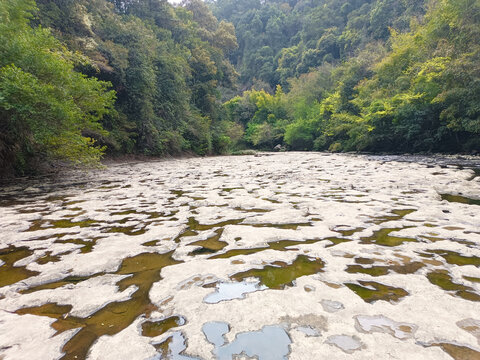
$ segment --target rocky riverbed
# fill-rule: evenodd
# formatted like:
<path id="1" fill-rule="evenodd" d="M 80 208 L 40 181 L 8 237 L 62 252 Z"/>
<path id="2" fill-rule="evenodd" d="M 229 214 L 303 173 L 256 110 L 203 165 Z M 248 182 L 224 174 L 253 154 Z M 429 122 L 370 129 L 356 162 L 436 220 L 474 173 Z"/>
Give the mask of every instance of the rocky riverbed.
<path id="1" fill-rule="evenodd" d="M 283 153 L 258 156 L 222 157 L 118 164 L 90 173 L 76 173 L 57 180 L 37 180 L 4 186 L 0 191 L 0 359 L 6 359 L 273 359 L 480 359 L 480 174 L 476 158 L 458 163 L 430 158 L 341 155 L 310 153 Z"/>

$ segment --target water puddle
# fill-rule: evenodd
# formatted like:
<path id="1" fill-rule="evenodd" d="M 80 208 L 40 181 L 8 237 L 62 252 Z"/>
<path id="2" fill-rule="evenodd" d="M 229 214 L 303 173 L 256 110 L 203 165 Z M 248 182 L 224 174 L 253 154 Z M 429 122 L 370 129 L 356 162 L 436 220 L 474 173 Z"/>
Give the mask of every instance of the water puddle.
<path id="1" fill-rule="evenodd" d="M 395 215 L 386 215 L 378 217 L 374 217 L 372 221 L 370 222 L 377 224 L 381 224 L 385 222 L 393 221 L 397 221 L 402 219 L 406 216 L 418 210 L 414 209 L 395 209 L 390 212 L 394 214 Z"/>
<path id="2" fill-rule="evenodd" d="M 190 256 L 205 254 L 209 254 L 217 252 L 221 250 L 229 244 L 223 241 L 219 240 L 221 237 L 224 230 L 225 229 L 221 228 L 214 231 L 216 234 L 210 237 L 205 240 L 202 240 L 190 243 L 189 246 L 199 246 L 201 247 L 189 253 Z"/>
<path id="3" fill-rule="evenodd" d="M 339 233 L 344 237 L 350 236 L 356 233 L 357 232 L 364 230 L 364 228 L 362 227 L 352 228 L 348 226 L 344 225 L 340 225 L 335 227 L 331 230 Z"/>
<path id="4" fill-rule="evenodd" d="M 219 347 L 223 345 L 227 342 L 224 335 L 230 332 L 230 326 L 224 322 L 219 322 L 214 321 L 206 323 L 202 326 L 202 330 L 208 342 L 212 343 L 215 347 Z"/>
<path id="5" fill-rule="evenodd" d="M 47 251 L 44 255 L 36 260 L 36 263 L 42 265 L 46 264 L 50 262 L 57 262 L 61 260 L 61 255 L 65 255 L 65 253 L 56 255 L 52 255 L 52 251 Z"/>
<path id="6" fill-rule="evenodd" d="M 31 227 L 25 231 L 30 232 L 37 231 L 41 230 L 55 228 L 53 229 L 62 228 L 69 228 L 78 227 L 82 228 L 99 226 L 100 225 L 97 221 L 90 219 L 79 221 L 73 221 L 69 219 L 55 220 L 41 219 L 43 220 L 33 220 Z"/>
<path id="7" fill-rule="evenodd" d="M 83 246 L 80 249 L 80 253 L 84 254 L 92 252 L 93 248 L 96 244 L 96 241 L 104 237 L 97 237 L 95 238 L 82 240 L 84 239 L 74 239 L 60 240 L 56 240 L 55 243 L 72 244 L 79 245 Z"/>
<path id="8" fill-rule="evenodd" d="M 12 246 L 5 249 L 0 250 L 0 288 L 9 285 L 13 284 L 39 274 L 39 272 L 29 270 L 24 266 L 14 266 L 15 262 L 30 256 L 35 252 L 25 247 L 21 247 L 17 248 Z"/>
<path id="9" fill-rule="evenodd" d="M 325 311 L 330 313 L 334 313 L 344 309 L 344 305 L 341 302 L 323 299 L 320 303 Z"/>
<path id="10" fill-rule="evenodd" d="M 97 276 L 101 276 L 106 273 L 99 273 L 91 276 L 80 277 L 82 276 L 71 276 L 58 281 L 51 282 L 32 287 L 24 290 L 19 291 L 22 294 L 27 294 L 42 290 L 51 289 L 56 289 L 66 285 L 74 284 L 74 285 L 93 278 Z"/>
<path id="11" fill-rule="evenodd" d="M 291 339 L 283 327 L 276 325 L 264 326 L 261 330 L 257 331 L 239 333 L 231 343 L 226 343 L 224 336 L 230 329 L 228 323 L 216 322 L 211 322 L 203 325 L 202 329 L 207 340 L 215 346 L 213 353 L 216 360 L 230 360 L 239 356 L 244 356 L 261 360 L 276 360 L 287 359 L 290 350 Z"/>
<path id="12" fill-rule="evenodd" d="M 252 213 L 267 213 L 273 211 L 271 210 L 257 208 L 254 208 L 248 209 L 240 207 L 235 207 L 234 210 L 243 212 Z"/>
<path id="13" fill-rule="evenodd" d="M 226 301 L 234 299 L 245 299 L 246 294 L 266 289 L 268 287 L 261 285 L 259 281 L 253 282 L 241 281 L 243 282 L 234 282 L 230 283 L 222 282 L 215 284 L 215 292 L 207 295 L 203 300 L 206 303 L 210 304 L 214 304 L 222 301 Z"/>
<path id="14" fill-rule="evenodd" d="M 277 224 L 273 223 L 245 224 L 253 227 L 257 227 L 261 228 L 266 227 L 271 228 L 282 229 L 297 230 L 299 226 L 300 227 L 308 227 L 313 225 L 309 222 L 304 222 L 306 223 L 281 223 Z"/>
<path id="15" fill-rule="evenodd" d="M 395 272 L 399 274 L 412 274 L 416 272 L 420 269 L 427 265 L 422 262 L 411 262 L 404 264 L 393 265 L 387 266 L 374 266 L 366 267 L 359 265 L 348 265 L 346 271 L 346 272 L 351 273 L 358 273 L 367 274 L 374 277 L 387 275 L 391 271 Z"/>
<path id="16" fill-rule="evenodd" d="M 164 341 L 158 344 L 154 344 L 155 347 L 160 354 L 161 359 L 178 360 L 200 360 L 200 359 L 181 354 L 186 350 L 186 341 L 184 336 L 180 331 L 175 332 L 169 337 Z"/>
<path id="17" fill-rule="evenodd" d="M 163 334 L 169 330 L 176 327 L 183 326 L 186 322 L 185 318 L 178 316 L 173 316 L 165 319 L 160 320 L 156 321 L 145 321 L 142 325 L 142 335 L 149 337 L 155 337 Z"/>
<path id="18" fill-rule="evenodd" d="M 418 241 L 414 238 L 402 237 L 391 236 L 388 234 L 398 231 L 409 228 L 411 227 L 404 227 L 402 228 L 385 228 L 375 231 L 372 236 L 368 237 L 363 237 L 360 239 L 363 243 L 368 244 L 374 244 L 384 246 L 393 247 L 398 246 L 406 242 L 414 242 Z"/>
<path id="19" fill-rule="evenodd" d="M 461 266 L 473 265 L 480 268 L 480 257 L 472 256 L 471 257 L 462 255 L 457 252 L 446 250 L 429 250 L 425 252 L 427 253 L 436 254 L 444 258 L 447 262 L 449 264 Z"/>
<path id="20" fill-rule="evenodd" d="M 180 234 L 175 237 L 174 242 L 179 243 L 183 237 L 189 237 L 198 235 L 200 231 L 211 230 L 217 228 L 222 228 L 228 225 L 236 225 L 242 223 L 244 220 L 244 218 L 238 219 L 228 220 L 217 223 L 207 225 L 199 223 L 194 217 L 190 217 L 187 222 L 187 226 Z"/>
<path id="21" fill-rule="evenodd" d="M 391 303 L 396 303 L 409 294 L 406 290 L 390 286 L 375 282 L 367 281 L 363 281 L 359 280 L 358 284 L 354 283 L 345 283 L 344 285 L 346 286 L 360 297 L 367 303 L 373 303 L 380 300 L 387 301 Z"/>
<path id="22" fill-rule="evenodd" d="M 317 337 L 321 335 L 321 333 L 314 328 L 313 328 L 309 326 L 299 326 L 295 328 L 295 329 L 303 333 L 308 337 Z"/>
<path id="23" fill-rule="evenodd" d="M 312 275 L 323 271 L 324 263 L 321 259 L 313 258 L 304 255 L 300 255 L 290 264 L 282 262 L 276 262 L 271 265 L 268 265 L 260 269 L 253 269 L 243 272 L 237 273 L 231 276 L 231 279 L 238 281 L 250 278 L 255 278 L 259 279 L 260 283 L 272 289 L 283 289 L 287 286 L 293 286 L 296 279 L 302 276 Z"/>
<path id="24" fill-rule="evenodd" d="M 357 336 L 339 335 L 332 335 L 334 336 L 329 336 L 325 342 L 326 343 L 337 347 L 347 354 L 351 354 L 356 351 L 361 350 L 364 346 L 360 340 Z"/>
<path id="25" fill-rule="evenodd" d="M 43 305 L 34 307 L 22 308 L 15 312 L 20 315 L 29 314 L 39 316 L 43 316 L 55 319 L 57 320 L 51 326 L 59 333 L 68 330 L 80 327 L 82 326 L 77 323 L 78 318 L 68 317 L 68 313 L 71 311 L 72 307 L 71 305 L 59 305 L 55 303 L 48 303 Z"/>
<path id="26" fill-rule="evenodd" d="M 441 199 L 450 202 L 460 203 L 464 204 L 473 205 L 480 205 L 480 199 L 475 199 L 466 197 L 459 195 L 443 194 L 439 194 L 441 195 Z"/>
<path id="27" fill-rule="evenodd" d="M 449 273 L 445 270 L 439 270 L 428 273 L 427 276 L 428 280 L 433 284 L 439 287 L 444 290 L 449 292 L 453 295 L 470 301 L 480 301 L 480 294 L 476 293 L 474 289 L 465 285 L 453 282 L 452 278 Z"/>
<path id="28" fill-rule="evenodd" d="M 120 233 L 124 234 L 128 236 L 136 236 L 145 234 L 147 230 L 145 225 L 141 226 L 140 227 L 138 223 L 134 225 L 128 226 L 121 227 L 123 226 L 115 226 L 107 228 L 102 230 L 102 232 L 109 233 Z"/>
<path id="29" fill-rule="evenodd" d="M 229 258 L 242 255 L 249 255 L 270 249 L 280 251 L 289 251 L 298 250 L 298 248 L 291 249 L 290 247 L 294 246 L 307 244 L 311 244 L 328 239 L 312 239 L 303 241 L 285 240 L 281 240 L 273 242 L 269 242 L 266 247 L 253 248 L 239 249 L 233 249 L 221 254 L 215 255 L 209 259 Z"/>
<path id="30" fill-rule="evenodd" d="M 45 313 L 44 308 L 40 307 L 20 309 L 19 313 L 54 317 L 58 320 L 51 325 L 58 333 L 75 328 L 81 329 L 64 345 L 63 350 L 65 354 L 61 359 L 84 359 L 93 343 L 101 336 L 116 334 L 127 327 L 137 318 L 143 314 L 149 315 L 151 311 L 155 309 L 149 298 L 149 292 L 153 284 L 161 279 L 160 270 L 167 266 L 179 263 L 171 258 L 172 252 L 166 254 L 144 253 L 124 260 L 116 274 L 132 276 L 120 280 L 117 284 L 121 292 L 132 285 L 138 287 L 129 300 L 110 303 L 92 315 L 87 318 L 68 316 L 72 306 L 59 306 L 55 304 L 48 304 L 44 305 L 54 316 Z"/>

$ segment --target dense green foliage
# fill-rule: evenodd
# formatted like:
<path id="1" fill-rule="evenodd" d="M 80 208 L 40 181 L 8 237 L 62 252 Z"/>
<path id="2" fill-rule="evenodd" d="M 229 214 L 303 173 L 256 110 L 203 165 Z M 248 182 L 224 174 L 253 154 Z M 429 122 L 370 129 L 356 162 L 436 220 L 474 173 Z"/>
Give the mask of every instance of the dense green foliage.
<path id="1" fill-rule="evenodd" d="M 52 0 L 15 0 L 0 3 L 1 24 L 0 103 L 2 134 L 0 141 L 1 167 L 15 166 L 18 172 L 24 172 L 37 161 L 54 160 L 60 157 L 84 163 L 97 161 L 104 148 L 111 153 L 141 153 L 149 155 L 171 154 L 190 151 L 200 154 L 226 151 L 242 129 L 235 124 L 220 120 L 222 94 L 232 92 L 238 74 L 225 56 L 237 47 L 233 25 L 216 19 L 201 0 L 186 1 L 182 7 L 174 7 L 165 1 Z"/>
<path id="2" fill-rule="evenodd" d="M 421 151 L 480 151 L 480 0 L 391 1 L 385 0 L 348 2 L 323 0 L 315 2 L 290 2 L 289 6 L 272 1 L 253 6 L 251 0 L 240 1 L 218 0 L 215 6 L 219 15 L 231 14 L 229 18 L 238 26 L 239 51 L 236 59 L 237 65 L 251 67 L 249 58 L 255 58 L 254 63 L 264 68 L 264 59 L 256 55 L 258 51 L 273 54 L 269 75 L 253 79 L 247 71 L 242 74 L 245 86 L 262 87 L 267 90 L 278 84 L 286 85 L 289 93 L 277 92 L 274 97 L 260 90 L 250 90 L 224 104 L 228 119 L 244 124 L 247 130 L 245 140 L 253 146 L 267 148 L 283 143 L 293 150 L 368 151 L 416 152 Z M 251 27 L 243 33 L 239 31 L 249 12 L 268 24 L 281 17 L 281 24 L 288 24 L 305 11 L 307 15 L 297 35 L 291 37 L 289 47 L 266 50 L 269 45 L 246 41 L 255 27 Z M 259 34 L 252 36 L 259 41 L 267 40 L 267 29 L 258 27 Z M 315 61 L 306 66 L 300 64 L 314 52 Z M 249 4 L 249 11 L 230 10 L 242 8 L 240 4 Z M 327 35 L 331 46 L 324 47 Z M 255 69 L 254 74 L 259 75 L 264 73 Z"/>
<path id="3" fill-rule="evenodd" d="M 0 1 L 0 168 L 4 169 L 14 165 L 19 172 L 28 169 L 32 157 L 40 155 L 51 158 L 67 159 L 79 163 L 94 163 L 98 161 L 103 149 L 95 146 L 93 139 L 82 135 L 83 130 L 103 133 L 98 122 L 110 109 L 113 104 L 114 93 L 106 90 L 108 84 L 85 76 L 73 70 L 75 65 L 87 65 L 88 61 L 80 55 L 67 50 L 44 28 L 31 28 L 28 23 L 30 17 L 35 8 L 33 1 Z"/>
<path id="4" fill-rule="evenodd" d="M 480 151 L 480 0 L 208 0 L 185 0 L 176 7 L 163 0 L 0 0 L 0 169 L 14 168 L 18 174 L 27 172 L 39 163 L 67 160 L 80 164 L 96 164 L 103 153 L 160 155 L 193 152 L 201 155 L 230 152 L 243 147 L 270 149 L 280 144 L 292 150 L 367 151 Z"/>
<path id="5" fill-rule="evenodd" d="M 424 1 L 420 0 L 272 0 L 265 1 L 257 0 L 216 0 L 213 4 L 214 13 L 220 18 L 232 22 L 236 28 L 239 46 L 237 51 L 231 54 L 231 60 L 240 72 L 243 85 L 247 87 L 252 85 L 269 86 L 274 90 L 276 83 L 288 88 L 288 79 L 306 73 L 324 63 L 337 63 L 353 55 L 371 41 L 385 41 L 390 37 L 389 27 L 402 31 L 408 29 L 412 16 L 422 16 Z"/>
<path id="6" fill-rule="evenodd" d="M 237 45 L 233 26 L 225 22 L 218 22 L 206 5 L 201 0 L 191 0 L 176 8 L 163 1 L 52 0 L 37 0 L 40 9 L 39 22 L 54 29 L 58 37 L 71 48 L 80 51 L 89 57 L 101 72 L 96 74 L 90 69 L 84 68 L 80 70 L 112 83 L 117 94 L 116 113 L 104 118 L 102 125 L 111 133 L 110 137 L 100 139 L 110 150 L 122 153 L 137 152 L 152 155 L 159 155 L 167 153 L 177 153 L 188 150 L 203 154 L 218 150 L 218 138 L 223 135 L 217 130 L 221 100 L 219 88 L 233 88 L 236 77 L 234 69 L 224 55 L 235 49 Z"/>

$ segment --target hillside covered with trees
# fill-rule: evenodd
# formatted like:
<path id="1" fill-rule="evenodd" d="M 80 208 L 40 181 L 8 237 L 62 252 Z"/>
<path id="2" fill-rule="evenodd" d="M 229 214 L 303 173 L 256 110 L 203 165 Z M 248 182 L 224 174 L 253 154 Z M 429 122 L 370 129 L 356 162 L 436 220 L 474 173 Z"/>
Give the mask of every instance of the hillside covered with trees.
<path id="1" fill-rule="evenodd" d="M 351 1 L 333 0 L 305 1 L 269 1 L 262 3 L 253 1 L 218 0 L 214 6 L 217 16 L 233 22 L 236 27 L 239 49 L 229 57 L 241 74 L 242 87 L 250 90 L 224 104 L 229 119 L 245 126 L 245 140 L 252 146 L 267 148 L 283 143 L 293 150 L 421 152 L 468 152 L 480 150 L 480 2 L 473 0 L 404 0 Z"/>
<path id="2" fill-rule="evenodd" d="M 202 155 L 229 152 L 245 148 L 271 149 L 279 143 L 293 150 L 420 152 L 474 152 L 480 150 L 480 0 L 220 0 L 214 1 L 186 0 L 176 7 L 162 0 L 12 0 L 0 2 L 0 170 L 20 174 L 32 172 L 42 164 L 63 161 L 90 165 L 98 163 L 102 155 L 139 154 L 157 156 L 190 152 Z"/>

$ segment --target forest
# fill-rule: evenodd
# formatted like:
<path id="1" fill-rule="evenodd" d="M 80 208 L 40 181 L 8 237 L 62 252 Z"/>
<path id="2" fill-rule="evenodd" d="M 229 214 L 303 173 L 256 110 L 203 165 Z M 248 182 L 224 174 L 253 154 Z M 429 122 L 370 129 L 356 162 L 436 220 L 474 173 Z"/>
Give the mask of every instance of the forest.
<path id="1" fill-rule="evenodd" d="M 412 152 L 478 153 L 480 149 L 480 0 L 208 0 L 185 0 L 176 6 L 162 0 L 4 0 L 0 4 L 0 172 L 21 175 L 34 173 L 43 167 L 70 164 L 77 166 L 97 166 L 103 156 L 143 155 L 162 156 L 188 153 L 201 155 L 235 153 L 245 149 L 271 150 L 278 145 L 287 150 L 390 152 Z"/>

